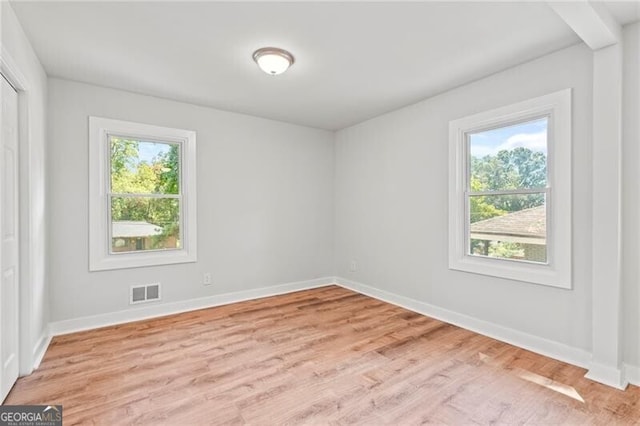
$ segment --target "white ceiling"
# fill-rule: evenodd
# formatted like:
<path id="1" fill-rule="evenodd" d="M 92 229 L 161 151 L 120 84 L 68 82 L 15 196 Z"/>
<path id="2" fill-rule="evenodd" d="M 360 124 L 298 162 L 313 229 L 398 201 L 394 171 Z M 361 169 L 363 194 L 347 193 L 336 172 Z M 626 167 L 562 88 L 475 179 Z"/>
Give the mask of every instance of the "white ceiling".
<path id="1" fill-rule="evenodd" d="M 16 13 L 49 75 L 325 129 L 339 129 L 414 102 L 459 85 L 578 42 L 578 38 L 544 2 L 450 3 L 349 2 L 345 3 L 197 2 L 46 2 L 12 2 Z M 282 47 L 294 53 L 297 62 L 286 74 L 273 77 L 262 73 L 251 60 L 253 50 L 266 46 Z M 629 13 L 622 6 L 618 11 L 624 16 Z"/>
<path id="2" fill-rule="evenodd" d="M 627 0 L 625 1 L 606 1 L 602 3 L 609 9 L 611 14 L 622 26 L 640 20 L 640 0 Z"/>

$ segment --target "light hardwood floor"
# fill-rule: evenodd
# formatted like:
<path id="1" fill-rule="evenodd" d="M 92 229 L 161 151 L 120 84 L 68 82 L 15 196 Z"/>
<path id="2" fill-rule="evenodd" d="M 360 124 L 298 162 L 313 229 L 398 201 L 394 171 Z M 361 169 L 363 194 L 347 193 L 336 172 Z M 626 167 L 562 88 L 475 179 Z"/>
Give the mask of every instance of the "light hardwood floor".
<path id="1" fill-rule="evenodd" d="M 625 393 L 585 379 L 583 370 L 335 286 L 289 294 L 74 334 L 55 337 L 39 369 L 30 376 L 19 379 L 5 403 L 10 404 L 63 404 L 64 424 L 139 424 L 160 425 L 239 424 L 271 425 L 284 424 L 536 424 L 540 425 L 561 424 L 640 424 L 640 387 L 630 387 Z"/>

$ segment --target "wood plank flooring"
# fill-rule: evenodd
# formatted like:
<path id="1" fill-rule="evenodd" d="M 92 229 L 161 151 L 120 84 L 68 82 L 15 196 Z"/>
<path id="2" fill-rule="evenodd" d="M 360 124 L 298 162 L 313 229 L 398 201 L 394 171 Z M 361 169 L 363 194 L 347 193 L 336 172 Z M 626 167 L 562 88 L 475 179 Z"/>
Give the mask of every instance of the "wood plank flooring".
<path id="1" fill-rule="evenodd" d="M 264 425 L 295 424 L 407 424 L 570 424 L 581 425 L 640 424 L 640 388 L 631 386 L 625 393 L 587 380 L 583 369 L 556 361 L 474 333 L 335 286 L 306 291 L 56 337 L 37 372 L 18 381 L 5 404 L 63 404 L 64 425 L 85 424 L 116 425 L 124 424 L 165 425 L 244 424 Z"/>

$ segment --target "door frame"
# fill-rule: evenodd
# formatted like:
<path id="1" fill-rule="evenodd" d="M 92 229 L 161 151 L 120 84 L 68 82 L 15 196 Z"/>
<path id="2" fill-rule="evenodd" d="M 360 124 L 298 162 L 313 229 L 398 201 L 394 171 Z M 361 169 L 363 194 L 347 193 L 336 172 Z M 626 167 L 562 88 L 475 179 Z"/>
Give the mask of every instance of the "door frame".
<path id="1" fill-rule="evenodd" d="M 30 196 L 29 175 L 30 168 L 29 157 L 29 97 L 30 93 L 28 81 L 4 46 L 0 43 L 0 72 L 15 89 L 18 95 L 18 186 L 19 190 L 18 199 L 19 219 L 18 223 L 19 241 L 19 273 L 18 277 L 19 295 L 19 346 L 18 350 L 19 358 L 19 376 L 30 375 L 35 366 L 34 341 L 33 331 L 32 294 L 31 264 L 33 245 L 30 240 L 31 236 L 31 218 L 29 212 Z"/>

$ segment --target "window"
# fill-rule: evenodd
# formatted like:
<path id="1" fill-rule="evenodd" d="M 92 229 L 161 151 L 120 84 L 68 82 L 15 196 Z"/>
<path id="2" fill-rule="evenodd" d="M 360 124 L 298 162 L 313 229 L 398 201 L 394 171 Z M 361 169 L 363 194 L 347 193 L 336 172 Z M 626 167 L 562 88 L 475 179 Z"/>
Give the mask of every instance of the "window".
<path id="1" fill-rule="evenodd" d="M 90 117 L 90 271 L 191 262 L 196 261 L 195 136 L 195 132 L 94 117 Z"/>
<path id="2" fill-rule="evenodd" d="M 458 270 L 571 289 L 571 93 L 570 89 L 450 122 L 450 177 L 449 268 Z"/>
<path id="3" fill-rule="evenodd" d="M 466 223 L 468 227 L 466 252 L 470 255 L 543 263 L 547 263 L 546 242 L 547 237 L 546 222 L 546 207 L 549 188 L 547 184 L 547 154 L 548 116 L 543 117 L 507 126 L 467 133 L 465 161 L 467 168 L 465 183 Z"/>

